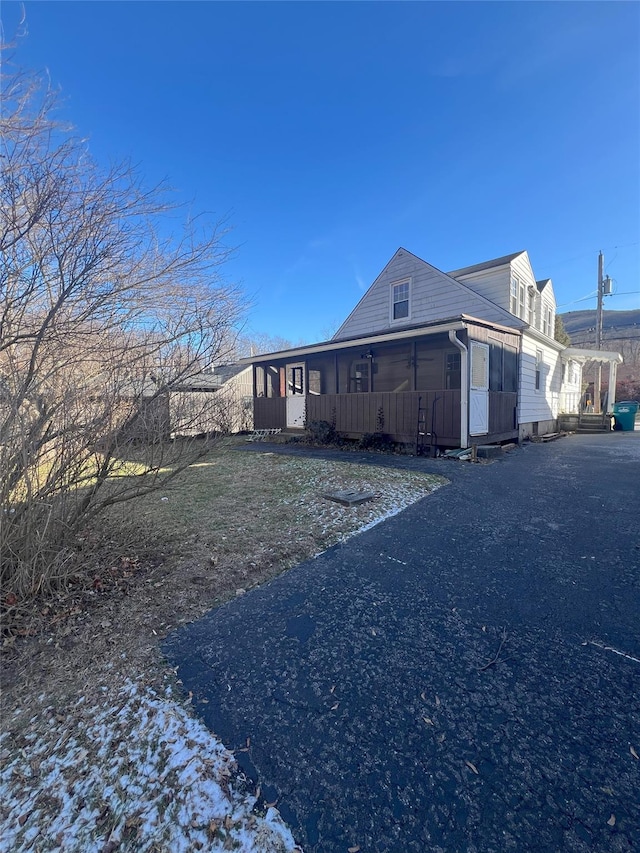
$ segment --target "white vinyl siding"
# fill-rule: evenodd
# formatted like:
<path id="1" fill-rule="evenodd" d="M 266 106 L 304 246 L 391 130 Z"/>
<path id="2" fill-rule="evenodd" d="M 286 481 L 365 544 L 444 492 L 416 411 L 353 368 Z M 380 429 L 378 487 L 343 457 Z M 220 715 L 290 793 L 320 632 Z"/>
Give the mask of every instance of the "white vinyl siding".
<path id="1" fill-rule="evenodd" d="M 378 277 L 334 336 L 335 340 L 389 330 L 404 325 L 434 322 L 466 314 L 504 325 L 511 324 L 508 309 L 504 310 L 476 293 L 473 289 L 457 282 L 439 270 L 408 252 L 401 250 L 396 254 Z M 405 281 L 410 282 L 409 307 L 410 317 L 406 320 L 392 320 L 393 290 L 391 286 Z"/>
<path id="2" fill-rule="evenodd" d="M 520 364 L 519 423 L 526 423 L 547 421 L 557 417 L 562 378 L 562 367 L 560 355 L 557 349 L 545 344 L 538 338 L 523 332 Z M 536 389 L 536 372 L 539 367 L 539 389 Z"/>
<path id="3" fill-rule="evenodd" d="M 517 315 L 517 312 L 511 311 L 510 296 L 510 266 L 506 264 L 502 266 L 464 275 L 453 276 L 459 281 L 475 292 L 484 297 L 505 310 Z"/>

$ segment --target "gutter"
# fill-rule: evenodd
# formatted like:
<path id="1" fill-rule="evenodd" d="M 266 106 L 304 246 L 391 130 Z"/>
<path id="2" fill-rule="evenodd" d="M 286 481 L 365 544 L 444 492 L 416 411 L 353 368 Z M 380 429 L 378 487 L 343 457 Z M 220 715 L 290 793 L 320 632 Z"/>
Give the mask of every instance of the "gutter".
<path id="1" fill-rule="evenodd" d="M 461 353 L 461 389 L 460 400 L 461 404 L 460 425 L 460 439 L 462 448 L 468 448 L 468 411 L 469 389 L 469 374 L 468 349 L 464 343 L 458 338 L 455 329 L 449 330 L 449 339 L 453 345 L 459 349 Z"/>
<path id="2" fill-rule="evenodd" d="M 418 327 L 404 330 L 333 342 L 328 342 L 240 359 L 239 363 L 248 365 L 294 358 L 299 358 L 317 353 L 367 346 L 373 346 L 377 343 L 388 342 L 448 332 L 466 329 L 465 321 L 456 320 L 432 326 Z"/>

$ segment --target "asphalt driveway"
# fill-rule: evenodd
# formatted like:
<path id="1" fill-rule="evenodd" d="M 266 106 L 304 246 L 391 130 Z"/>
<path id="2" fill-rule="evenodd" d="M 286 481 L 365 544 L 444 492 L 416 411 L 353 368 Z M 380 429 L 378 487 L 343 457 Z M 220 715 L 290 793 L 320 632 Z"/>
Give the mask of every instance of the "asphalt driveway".
<path id="1" fill-rule="evenodd" d="M 265 801 L 275 801 L 306 853 L 409 851 L 631 851 L 640 845 L 640 432 L 568 437 L 548 445 L 530 445 L 486 466 L 435 460 L 387 460 L 387 464 L 416 465 L 451 478 L 451 483 L 404 512 L 220 608 L 169 637 L 164 648 L 205 722 L 236 753 L 243 767 L 261 785 Z"/>

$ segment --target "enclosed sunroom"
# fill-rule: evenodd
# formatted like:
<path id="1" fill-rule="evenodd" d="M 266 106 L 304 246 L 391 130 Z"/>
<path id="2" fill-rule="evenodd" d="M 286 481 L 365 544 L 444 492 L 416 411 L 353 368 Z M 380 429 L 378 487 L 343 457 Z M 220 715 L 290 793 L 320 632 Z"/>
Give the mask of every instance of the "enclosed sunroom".
<path id="1" fill-rule="evenodd" d="M 254 429 L 302 430 L 312 421 L 325 421 L 333 425 L 338 433 L 353 438 L 380 432 L 393 441 L 418 445 L 418 449 L 465 447 L 472 443 L 491 443 L 517 438 L 518 355 L 520 348 L 520 331 L 465 316 L 401 330 L 333 341 L 252 357 L 254 396 Z"/>

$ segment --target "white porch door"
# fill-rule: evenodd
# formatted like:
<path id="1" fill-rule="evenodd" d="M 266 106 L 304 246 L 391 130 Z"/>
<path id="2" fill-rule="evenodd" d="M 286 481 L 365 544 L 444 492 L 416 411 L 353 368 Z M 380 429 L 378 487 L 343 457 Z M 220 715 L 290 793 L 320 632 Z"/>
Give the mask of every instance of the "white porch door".
<path id="1" fill-rule="evenodd" d="M 488 434 L 489 422 L 489 345 L 477 342 L 470 342 L 470 362 L 469 423 L 469 435 L 479 435 Z"/>
<path id="2" fill-rule="evenodd" d="M 286 420 L 287 428 L 303 428 L 305 420 L 306 397 L 304 384 L 305 367 L 303 363 L 286 365 Z"/>

